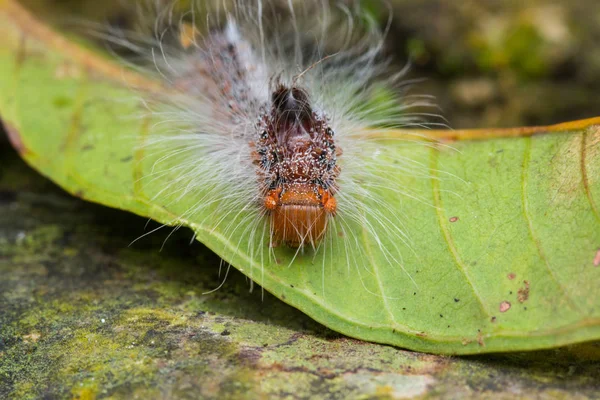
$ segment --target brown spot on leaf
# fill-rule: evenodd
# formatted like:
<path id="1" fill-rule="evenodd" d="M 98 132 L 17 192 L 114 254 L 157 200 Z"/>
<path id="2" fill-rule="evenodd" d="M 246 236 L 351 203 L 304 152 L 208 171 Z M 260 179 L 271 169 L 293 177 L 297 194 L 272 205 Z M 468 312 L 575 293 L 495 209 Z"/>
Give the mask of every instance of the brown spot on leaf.
<path id="1" fill-rule="evenodd" d="M 600 267 L 600 249 L 597 250 L 593 263 L 594 261 L 594 266 L 598 267 L 599 265 Z"/>
<path id="2" fill-rule="evenodd" d="M 500 312 L 504 313 L 504 312 L 508 311 L 511 307 L 511 303 L 507 301 L 503 301 L 500 305 L 499 308 Z"/>
<path id="3" fill-rule="evenodd" d="M 529 281 L 525 280 L 523 282 L 525 286 L 524 287 L 519 289 L 518 291 L 518 295 L 517 295 L 519 302 L 523 303 L 524 302 L 529 298 L 529 292 L 530 286 Z"/>
<path id="4" fill-rule="evenodd" d="M 457 222 L 459 219 L 459 217 L 458 217 L 454 216 L 456 217 L 452 217 L 448 220 L 452 223 Z"/>
<path id="5" fill-rule="evenodd" d="M 482 347 L 485 347 L 485 345 L 482 333 L 480 332 L 478 332 L 477 339 L 478 344 Z"/>
<path id="6" fill-rule="evenodd" d="M 516 274 L 514 273 L 509 273 L 507 276 L 508 279 L 510 280 L 514 280 L 516 278 Z"/>
<path id="7" fill-rule="evenodd" d="M 494 316 L 491 317 L 491 322 L 494 323 L 496 322 L 497 318 Z"/>
<path id="8" fill-rule="evenodd" d="M 24 145 L 19 132 L 14 126 L 4 121 L 3 125 L 6 132 L 9 140 L 12 145 L 15 149 L 20 155 L 24 155 L 28 151 Z"/>

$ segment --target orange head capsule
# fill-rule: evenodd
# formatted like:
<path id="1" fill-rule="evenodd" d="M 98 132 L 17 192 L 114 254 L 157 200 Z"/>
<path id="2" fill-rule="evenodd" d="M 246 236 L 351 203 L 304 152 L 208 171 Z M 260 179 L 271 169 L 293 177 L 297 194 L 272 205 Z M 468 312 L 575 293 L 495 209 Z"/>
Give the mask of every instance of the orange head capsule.
<path id="1" fill-rule="evenodd" d="M 307 93 L 301 88 L 294 86 L 289 87 L 279 84 L 273 92 L 270 111 L 262 116 L 258 128 L 259 136 L 254 145 L 253 157 L 258 169 L 258 174 L 265 190 L 263 205 L 269 214 L 272 234 L 271 242 L 275 244 L 280 243 L 293 247 L 308 245 L 315 247 L 326 231 L 329 218 L 335 215 L 337 208 L 336 200 L 333 196 L 337 188 L 335 181 L 339 173 L 336 157 L 341 152 L 335 147 L 333 136 L 327 117 L 313 110 Z"/>
<path id="2" fill-rule="evenodd" d="M 272 238 L 274 242 L 281 242 L 291 247 L 298 247 L 306 245 L 315 246 L 325 233 L 329 215 L 335 215 L 336 207 L 335 199 L 326 191 L 308 184 L 291 184 L 285 190 L 279 189 L 269 191 L 265 199 L 265 207 L 270 211 Z"/>

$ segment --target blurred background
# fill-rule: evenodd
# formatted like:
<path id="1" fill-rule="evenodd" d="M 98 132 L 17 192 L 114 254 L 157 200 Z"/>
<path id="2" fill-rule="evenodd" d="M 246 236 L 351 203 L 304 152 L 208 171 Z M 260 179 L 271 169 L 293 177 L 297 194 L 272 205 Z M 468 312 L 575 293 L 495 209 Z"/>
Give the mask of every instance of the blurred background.
<path id="1" fill-rule="evenodd" d="M 390 9 L 393 15 L 390 33 L 387 38 L 386 51 L 401 68 L 410 59 L 413 65 L 410 77 L 427 79 L 416 88 L 415 93 L 433 94 L 452 128 L 502 127 L 525 125 L 543 125 L 600 115 L 600 37 L 600 2 L 593 0 L 554 1 L 550 0 L 389 0 L 385 2 L 377 0 L 361 0 L 362 5 L 375 15 L 383 26 L 387 23 Z M 67 15 L 102 21 L 123 20 L 124 5 L 132 2 L 123 0 L 24 0 L 23 2 L 47 18 L 63 18 Z"/>

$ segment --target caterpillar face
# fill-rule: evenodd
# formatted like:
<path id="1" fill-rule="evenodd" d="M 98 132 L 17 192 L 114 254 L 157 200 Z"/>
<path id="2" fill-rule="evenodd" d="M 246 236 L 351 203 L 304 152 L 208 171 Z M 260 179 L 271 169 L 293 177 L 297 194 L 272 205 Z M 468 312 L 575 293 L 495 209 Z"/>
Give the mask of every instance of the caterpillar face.
<path id="1" fill-rule="evenodd" d="M 329 192 L 315 185 L 297 184 L 288 184 L 268 192 L 264 204 L 265 208 L 270 211 L 270 220 L 273 237 L 276 242 L 282 242 L 291 247 L 298 247 L 308 244 L 315 246 L 325 233 L 327 228 L 328 217 L 335 215 L 336 207 L 336 200 Z"/>
<path id="2" fill-rule="evenodd" d="M 282 243 L 292 247 L 300 247 L 308 244 L 314 247 L 326 232 L 328 218 L 335 216 L 337 205 L 334 196 L 337 189 L 336 182 L 340 170 L 337 164 L 337 156 L 340 152 L 335 145 L 332 131 L 324 114 L 314 111 L 307 93 L 303 88 L 278 84 L 273 91 L 269 110 L 263 114 L 257 128 L 259 137 L 255 147 L 255 162 L 264 197 L 264 208 L 269 212 L 273 244 Z"/>

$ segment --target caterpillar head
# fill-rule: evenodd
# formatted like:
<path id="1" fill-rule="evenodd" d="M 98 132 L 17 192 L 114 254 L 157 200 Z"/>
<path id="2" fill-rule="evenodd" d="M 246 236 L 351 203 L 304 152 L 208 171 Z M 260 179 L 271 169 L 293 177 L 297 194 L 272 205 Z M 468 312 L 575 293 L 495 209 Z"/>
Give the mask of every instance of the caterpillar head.
<path id="1" fill-rule="evenodd" d="M 334 196 L 336 189 L 335 181 L 339 173 L 337 162 L 337 151 L 333 138 L 333 132 L 326 117 L 321 113 L 315 111 L 305 90 L 295 85 L 289 86 L 279 84 L 273 92 L 269 111 L 263 116 L 256 148 L 256 155 L 259 176 L 265 188 L 264 197 L 264 207 L 269 213 L 274 242 L 280 242 L 292 247 L 300 247 L 308 244 L 314 247 L 326 232 L 328 219 L 336 214 L 337 205 Z"/>

